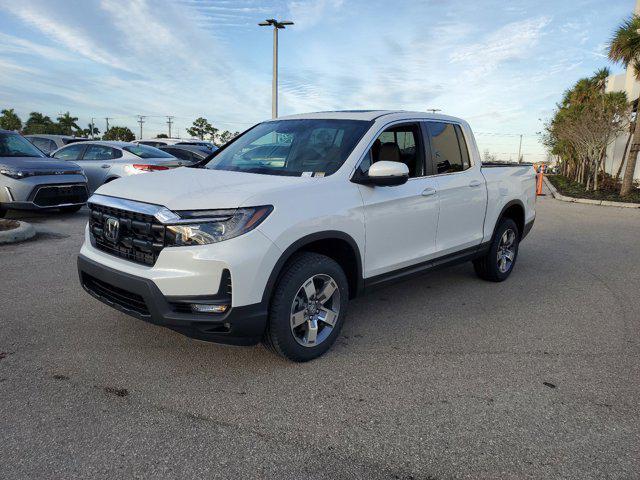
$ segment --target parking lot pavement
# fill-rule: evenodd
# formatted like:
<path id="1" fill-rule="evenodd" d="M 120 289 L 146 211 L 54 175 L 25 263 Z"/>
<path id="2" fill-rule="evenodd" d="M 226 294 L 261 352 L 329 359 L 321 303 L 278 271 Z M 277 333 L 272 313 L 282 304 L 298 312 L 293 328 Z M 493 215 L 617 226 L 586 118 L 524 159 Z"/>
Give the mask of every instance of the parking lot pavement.
<path id="1" fill-rule="evenodd" d="M 640 474 L 640 347 L 640 211 L 563 203 L 546 197 L 538 201 L 538 218 L 531 234 L 522 245 L 515 271 L 507 283 L 495 284 L 478 280 L 468 264 L 389 287 L 353 302 L 341 338 L 327 356 L 307 364 L 286 363 L 261 347 L 243 348 L 201 343 L 120 314 L 89 297 L 78 285 L 75 262 L 88 214 L 36 216 L 30 219 L 39 231 L 36 240 L 0 248 L 0 433 L 0 478 L 211 478 L 348 479 L 545 478 L 638 478 Z"/>

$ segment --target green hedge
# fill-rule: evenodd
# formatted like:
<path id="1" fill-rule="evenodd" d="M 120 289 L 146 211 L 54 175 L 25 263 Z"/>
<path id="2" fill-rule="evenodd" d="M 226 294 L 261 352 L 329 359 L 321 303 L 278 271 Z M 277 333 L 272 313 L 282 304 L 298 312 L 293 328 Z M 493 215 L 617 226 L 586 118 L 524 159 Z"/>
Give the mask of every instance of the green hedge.
<path id="1" fill-rule="evenodd" d="M 640 203 L 640 191 L 636 190 L 627 197 L 620 197 L 617 190 L 612 190 L 586 191 L 584 185 L 573 181 L 561 175 L 548 175 L 547 177 L 560 193 L 565 196 L 576 198 L 581 198 L 622 202 Z"/>

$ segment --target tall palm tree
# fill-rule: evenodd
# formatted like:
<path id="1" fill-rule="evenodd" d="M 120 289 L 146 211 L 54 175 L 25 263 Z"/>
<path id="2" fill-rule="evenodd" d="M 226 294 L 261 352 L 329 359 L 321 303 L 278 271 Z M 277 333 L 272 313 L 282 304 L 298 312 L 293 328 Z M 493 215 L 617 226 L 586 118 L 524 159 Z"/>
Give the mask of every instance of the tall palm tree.
<path id="1" fill-rule="evenodd" d="M 608 56 L 612 61 L 624 64 L 627 69 L 632 68 L 637 79 L 640 80 L 640 16 L 633 15 L 619 26 L 609 44 L 609 49 Z M 640 150 L 640 122 L 637 121 L 640 111 L 637 111 L 634 133 L 620 192 L 621 197 L 628 195 L 632 192 L 633 186 L 633 178 L 636 166 L 638 153 Z"/>
<path id="2" fill-rule="evenodd" d="M 77 125 L 78 117 L 72 117 L 68 111 L 56 118 L 63 132 L 68 135 L 72 135 L 74 130 L 78 131 L 82 129 Z"/>

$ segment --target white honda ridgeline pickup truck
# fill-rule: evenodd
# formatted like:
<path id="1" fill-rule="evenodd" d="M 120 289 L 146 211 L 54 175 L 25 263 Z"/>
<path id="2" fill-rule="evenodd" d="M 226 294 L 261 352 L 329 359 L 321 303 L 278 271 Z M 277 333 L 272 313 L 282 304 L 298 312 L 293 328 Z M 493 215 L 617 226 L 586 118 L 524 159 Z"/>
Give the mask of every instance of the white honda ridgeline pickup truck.
<path id="1" fill-rule="evenodd" d="M 201 340 L 246 345 L 262 342 L 292 361 L 306 361 L 320 356 L 333 345 L 345 320 L 348 301 L 370 288 L 449 264 L 472 261 L 479 278 L 497 282 L 507 279 L 516 263 L 519 244 L 531 229 L 535 216 L 535 174 L 531 165 L 482 165 L 472 131 L 466 121 L 443 115 L 393 111 L 340 111 L 291 116 L 259 123 L 211 155 L 201 168 L 184 168 L 129 177 L 103 185 L 89 200 L 90 218 L 77 264 L 82 285 L 92 296 L 123 312 Z"/>

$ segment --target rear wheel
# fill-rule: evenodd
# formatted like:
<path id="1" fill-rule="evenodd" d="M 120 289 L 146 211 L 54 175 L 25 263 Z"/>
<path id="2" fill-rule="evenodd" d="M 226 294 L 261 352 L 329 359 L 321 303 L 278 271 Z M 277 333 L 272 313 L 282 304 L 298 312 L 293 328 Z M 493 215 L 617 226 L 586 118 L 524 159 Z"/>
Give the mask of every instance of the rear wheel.
<path id="1" fill-rule="evenodd" d="M 489 281 L 500 282 L 507 279 L 514 267 L 517 257 L 519 245 L 519 231 L 515 222 L 511 218 L 506 218 L 501 220 L 496 230 L 488 253 L 484 256 L 473 261 L 474 267 L 477 275 L 481 278 Z"/>
<path id="2" fill-rule="evenodd" d="M 2 207 L 2 205 L 0 205 L 0 218 L 4 218 L 6 215 L 7 214 L 8 210 Z"/>
<path id="3" fill-rule="evenodd" d="M 341 267 L 332 259 L 323 255 L 309 252 L 303 252 L 292 260 L 285 269 L 276 286 L 269 313 L 269 324 L 265 336 L 265 344 L 274 351 L 287 359 L 298 362 L 308 361 L 320 356 L 330 348 L 338 336 L 344 320 L 349 296 L 347 279 Z"/>

